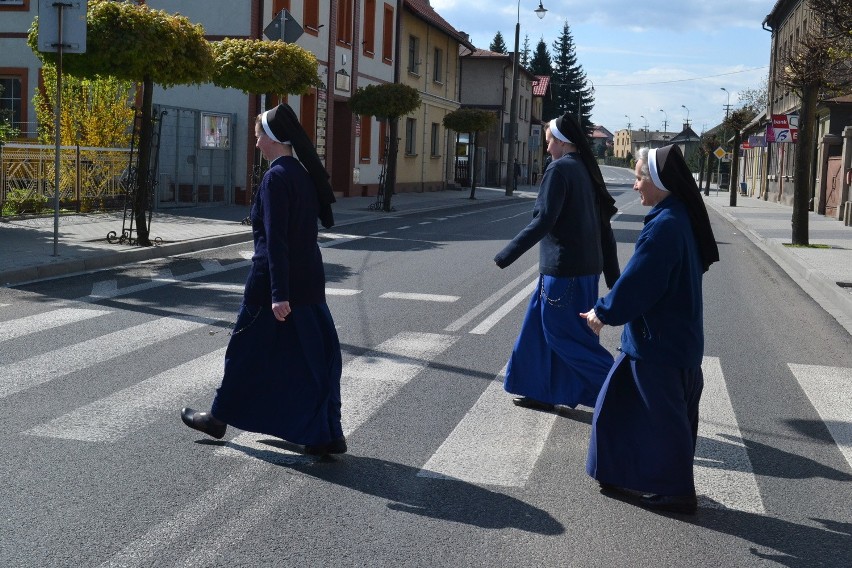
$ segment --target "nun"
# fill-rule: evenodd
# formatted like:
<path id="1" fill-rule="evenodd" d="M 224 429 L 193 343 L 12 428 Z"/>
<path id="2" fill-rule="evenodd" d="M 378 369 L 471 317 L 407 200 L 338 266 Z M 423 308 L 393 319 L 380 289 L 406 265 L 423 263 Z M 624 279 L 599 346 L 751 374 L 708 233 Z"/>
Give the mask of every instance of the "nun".
<path id="1" fill-rule="evenodd" d="M 704 349 L 702 279 L 709 266 L 720 258 L 703 200 L 678 146 L 672 145 L 656 149 L 641 148 L 637 156 L 634 187 L 643 205 L 650 207 L 630 261 L 610 292 L 582 316 L 596 334 L 604 325 L 623 326 L 620 351 L 595 404 L 586 472 L 599 482 L 602 493 L 617 492 L 639 498 L 644 507 L 668 512 L 694 514 L 697 509 L 693 464 L 698 426 L 698 413 L 703 384 L 701 365 Z"/>
<path id="2" fill-rule="evenodd" d="M 619 275 L 616 246 L 610 220 L 617 210 L 607 190 L 599 167 L 583 130 L 570 113 L 550 121 L 545 130 L 548 153 L 553 157 L 543 175 L 531 222 L 495 256 L 494 261 L 502 270 L 539 242 L 539 278 L 507 366 L 504 387 L 508 393 L 516 395 L 512 400 L 515 405 L 550 412 L 556 404 L 574 407 L 579 404 L 592 407 L 614 359 L 578 314 L 592 304 L 598 296 L 599 281 L 602 271 L 608 287 L 612 287 Z"/>
<path id="3" fill-rule="evenodd" d="M 324 266 L 317 240 L 317 218 L 326 229 L 334 225 L 331 205 L 335 200 L 326 172 L 311 142 L 292 109 L 285 103 L 256 117 L 255 125 L 256 146 L 270 163 L 259 187 L 251 212 L 254 252 L 241 306 L 225 354 L 224 375 L 209 412 L 183 408 L 181 418 L 187 426 L 218 439 L 224 436 L 228 425 L 245 430 L 278 437 L 305 447 L 305 453 L 315 455 L 344 453 L 347 449 L 341 423 L 341 352 L 334 322 L 326 303 Z"/>

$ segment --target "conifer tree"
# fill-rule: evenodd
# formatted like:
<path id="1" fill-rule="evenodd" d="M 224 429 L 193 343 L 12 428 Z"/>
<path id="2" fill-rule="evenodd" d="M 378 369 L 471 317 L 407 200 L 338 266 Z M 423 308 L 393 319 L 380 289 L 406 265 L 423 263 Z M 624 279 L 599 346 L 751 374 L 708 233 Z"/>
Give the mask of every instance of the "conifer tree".
<path id="1" fill-rule="evenodd" d="M 531 53 L 529 41 L 529 36 L 525 35 L 522 48 L 520 55 L 520 59 L 519 64 L 525 69 L 529 71 L 530 69 L 530 63 Z"/>
<path id="2" fill-rule="evenodd" d="M 587 86 L 587 79 L 582 67 L 577 61 L 574 44 L 569 25 L 565 23 L 562 32 L 553 45 L 554 53 L 553 65 L 554 69 L 551 86 L 556 104 L 556 115 L 560 115 L 566 112 L 572 113 L 579 121 L 587 133 L 591 132 L 592 124 L 590 119 L 594 101 L 593 96 L 593 90 Z"/>
<path id="3" fill-rule="evenodd" d="M 508 50 L 502 35 L 500 31 L 497 31 L 496 35 L 489 46 L 489 50 L 496 53 L 507 54 Z"/>
<path id="4" fill-rule="evenodd" d="M 553 71 L 552 60 L 546 44 L 542 37 L 538 43 L 536 49 L 530 62 L 529 69 L 532 74 L 544 76 L 553 76 Z M 543 102 L 542 119 L 549 120 L 556 117 L 556 102 L 552 95 L 553 92 L 551 88 L 545 95 Z"/>

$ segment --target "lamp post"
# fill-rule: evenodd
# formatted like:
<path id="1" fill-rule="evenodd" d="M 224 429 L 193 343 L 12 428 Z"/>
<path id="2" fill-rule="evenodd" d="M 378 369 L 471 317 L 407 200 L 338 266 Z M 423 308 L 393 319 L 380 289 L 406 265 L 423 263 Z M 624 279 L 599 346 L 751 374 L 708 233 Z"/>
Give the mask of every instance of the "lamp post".
<path id="1" fill-rule="evenodd" d="M 685 109 L 687 111 L 686 126 L 689 127 L 689 110 L 685 105 L 681 105 L 681 107 Z"/>
<path id="2" fill-rule="evenodd" d="M 667 126 L 668 122 L 667 113 L 663 109 L 659 109 L 659 111 L 664 113 L 664 116 L 663 133 L 664 138 L 667 130 Z"/>
<path id="3" fill-rule="evenodd" d="M 512 72 L 512 94 L 510 106 L 510 119 L 508 131 L 508 140 L 506 196 L 511 196 L 515 188 L 516 180 L 514 174 L 515 148 L 517 141 L 518 119 L 519 79 L 518 63 L 519 55 L 520 8 L 520 0 L 518 0 L 517 11 L 517 20 L 515 31 Z M 535 11 L 540 20 L 544 17 L 547 11 L 542 5 L 541 0 L 539 6 Z"/>
<path id="4" fill-rule="evenodd" d="M 641 117 L 644 121 L 645 139 L 644 143 L 647 147 L 648 144 L 648 126 L 649 124 L 647 119 L 644 115 L 640 115 L 640 119 Z"/>

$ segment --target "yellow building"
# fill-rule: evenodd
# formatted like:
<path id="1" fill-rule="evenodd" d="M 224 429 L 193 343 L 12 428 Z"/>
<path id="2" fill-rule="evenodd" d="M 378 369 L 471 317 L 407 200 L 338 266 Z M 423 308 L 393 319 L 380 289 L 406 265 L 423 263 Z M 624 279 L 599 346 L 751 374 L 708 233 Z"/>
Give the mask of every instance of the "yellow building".
<path id="1" fill-rule="evenodd" d="M 399 38 L 398 82 L 417 89 L 421 98 L 421 106 L 409 115 L 400 118 L 399 131 L 400 139 L 396 191 L 433 191 L 445 189 L 453 180 L 453 162 L 454 140 L 450 140 L 447 129 L 443 125 L 443 118 L 449 113 L 459 108 L 459 45 L 472 47 L 467 39 L 436 13 L 427 0 L 404 0 L 401 15 Z"/>

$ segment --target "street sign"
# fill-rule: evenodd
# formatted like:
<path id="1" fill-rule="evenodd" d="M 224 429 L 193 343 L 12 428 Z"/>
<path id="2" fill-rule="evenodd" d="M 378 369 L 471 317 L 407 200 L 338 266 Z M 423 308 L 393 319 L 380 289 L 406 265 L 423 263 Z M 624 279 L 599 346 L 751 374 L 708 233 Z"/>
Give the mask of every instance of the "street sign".
<path id="1" fill-rule="evenodd" d="M 272 20 L 270 24 L 264 29 L 264 35 L 272 41 L 281 40 L 287 43 L 295 43 L 304 32 L 301 26 L 286 9 L 282 9 Z"/>
<path id="2" fill-rule="evenodd" d="M 771 123 L 767 127 L 767 141 L 778 143 L 793 143 L 797 142 L 798 136 L 798 114 L 773 114 Z"/>
<path id="3" fill-rule="evenodd" d="M 57 52 L 59 47 L 60 29 L 60 9 L 62 24 L 61 37 L 63 53 L 73 53 L 77 54 L 86 52 L 86 28 L 87 0 L 60 1 L 56 0 L 39 0 L 39 26 L 37 42 L 39 52 Z"/>
<path id="4" fill-rule="evenodd" d="M 712 153 L 717 157 L 717 158 L 721 160 L 726 154 L 725 150 L 723 148 L 719 147 Z"/>

